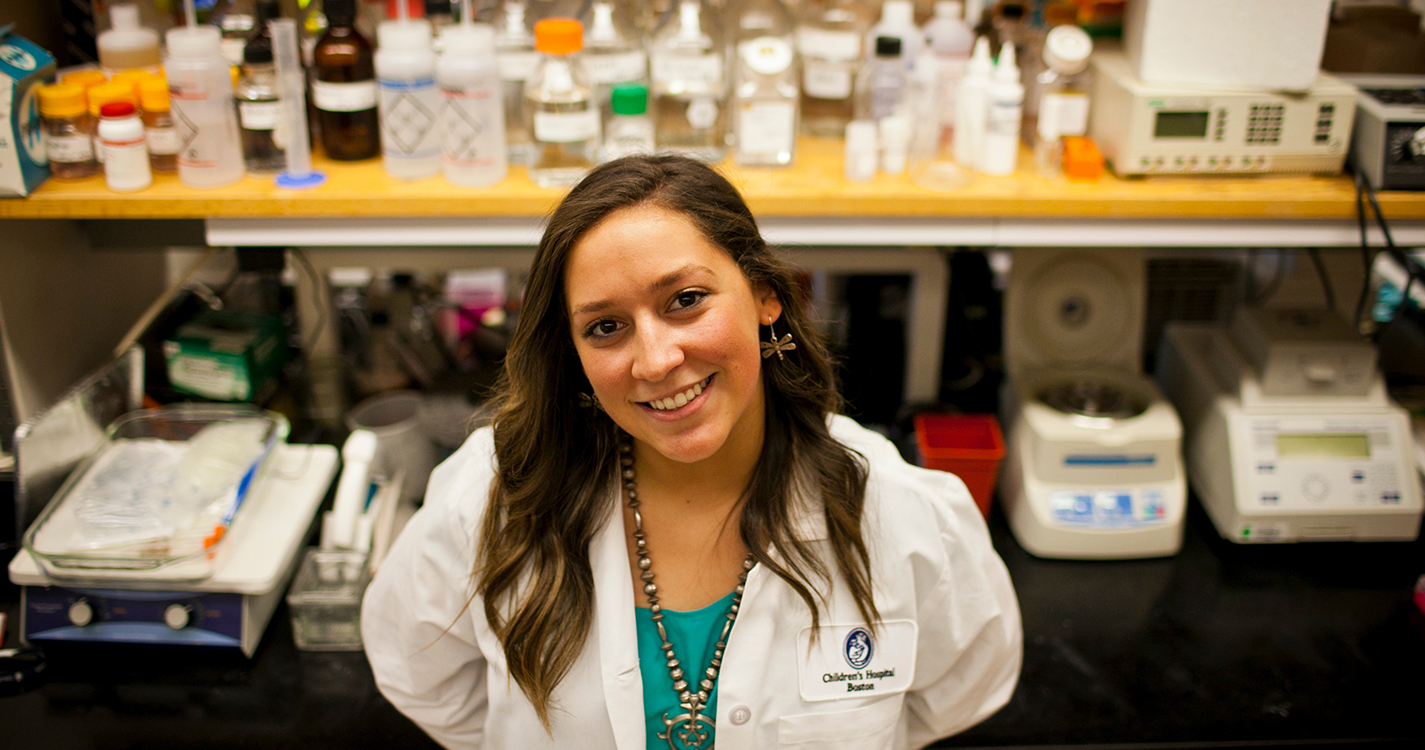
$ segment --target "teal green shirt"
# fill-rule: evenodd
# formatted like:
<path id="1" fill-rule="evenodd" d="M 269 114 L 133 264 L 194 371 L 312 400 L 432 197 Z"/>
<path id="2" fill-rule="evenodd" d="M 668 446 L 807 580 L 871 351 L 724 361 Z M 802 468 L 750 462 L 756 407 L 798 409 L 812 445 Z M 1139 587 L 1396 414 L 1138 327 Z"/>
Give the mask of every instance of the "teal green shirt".
<path id="1" fill-rule="evenodd" d="M 648 750 L 667 750 L 669 742 L 657 736 L 668 731 L 662 719 L 665 713 L 671 719 L 685 712 L 679 704 L 656 625 L 652 622 L 650 609 L 638 607 L 636 611 L 637 636 Z M 676 656 L 682 667 L 691 692 L 695 693 L 714 652 L 734 595 L 730 593 L 719 601 L 698 610 L 679 612 L 663 609 L 664 617 L 663 623 Z M 704 713 L 711 721 L 715 720 L 718 691 L 715 683 Z"/>

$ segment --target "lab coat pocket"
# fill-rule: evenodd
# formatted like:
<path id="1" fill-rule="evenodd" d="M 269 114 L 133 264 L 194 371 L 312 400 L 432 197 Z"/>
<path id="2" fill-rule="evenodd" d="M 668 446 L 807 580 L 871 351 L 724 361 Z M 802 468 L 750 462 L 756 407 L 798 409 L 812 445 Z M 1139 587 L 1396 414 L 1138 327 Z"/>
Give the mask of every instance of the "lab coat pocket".
<path id="1" fill-rule="evenodd" d="M 836 712 L 805 714 L 780 717 L 778 732 L 778 747 L 830 750 L 879 750 L 892 748 L 903 704 L 904 694 L 896 694 L 855 709 Z"/>

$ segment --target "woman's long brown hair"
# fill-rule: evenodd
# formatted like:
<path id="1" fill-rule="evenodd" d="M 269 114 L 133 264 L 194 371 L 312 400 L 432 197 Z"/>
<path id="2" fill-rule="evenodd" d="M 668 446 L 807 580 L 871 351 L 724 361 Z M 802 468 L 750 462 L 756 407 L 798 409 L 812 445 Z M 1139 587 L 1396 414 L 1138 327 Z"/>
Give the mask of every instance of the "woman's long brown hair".
<path id="1" fill-rule="evenodd" d="M 582 652 L 595 615 L 594 580 L 589 554 L 590 541 L 616 508 L 609 500 L 614 487 L 618 428 L 602 411 L 580 406 L 579 392 L 592 392 L 575 351 L 564 290 L 566 259 L 583 235 L 614 211 L 646 203 L 687 216 L 714 244 L 728 252 L 751 283 L 770 286 L 783 304 L 777 330 L 791 332 L 798 347 L 783 360 L 765 363 L 761 371 L 766 404 L 764 446 L 745 495 L 739 526 L 740 537 L 756 561 L 785 581 L 808 606 L 815 627 L 834 577 L 811 545 L 798 539 L 793 528 L 797 498 L 820 498 L 837 570 L 867 624 L 879 620 L 872 595 L 869 556 L 860 528 L 867 472 L 863 459 L 830 436 L 826 417 L 841 408 L 830 357 L 810 323 L 790 266 L 765 245 L 752 214 L 734 187 L 706 164 L 679 157 L 631 157 L 597 167 L 555 209 L 536 254 L 498 392 L 493 426 L 497 471 L 479 536 L 474 579 L 487 619 L 503 647 L 509 670 L 548 730 L 552 694 Z"/>

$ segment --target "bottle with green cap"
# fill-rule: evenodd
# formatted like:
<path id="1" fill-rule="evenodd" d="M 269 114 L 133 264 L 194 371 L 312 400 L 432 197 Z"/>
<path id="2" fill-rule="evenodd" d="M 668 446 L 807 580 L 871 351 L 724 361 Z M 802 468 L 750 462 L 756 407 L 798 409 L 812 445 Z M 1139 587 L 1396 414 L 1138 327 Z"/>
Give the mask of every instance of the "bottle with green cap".
<path id="1" fill-rule="evenodd" d="M 647 111 L 648 89 L 644 84 L 616 84 L 611 91 L 611 102 L 612 114 L 608 122 L 602 161 L 606 162 L 627 156 L 642 154 L 651 154 L 655 152 L 654 123 Z"/>

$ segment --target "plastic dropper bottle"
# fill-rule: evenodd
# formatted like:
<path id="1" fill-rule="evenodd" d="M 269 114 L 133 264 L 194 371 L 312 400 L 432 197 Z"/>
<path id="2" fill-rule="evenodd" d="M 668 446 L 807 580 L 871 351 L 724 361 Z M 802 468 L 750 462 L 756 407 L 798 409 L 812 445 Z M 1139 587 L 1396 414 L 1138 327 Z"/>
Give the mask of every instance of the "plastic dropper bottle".
<path id="1" fill-rule="evenodd" d="M 111 5 L 109 11 L 111 28 L 99 34 L 96 43 L 100 65 L 109 75 L 119 71 L 138 68 L 157 71 L 162 62 L 161 58 L 158 31 L 141 26 L 138 7 L 130 2 Z"/>
<path id="2" fill-rule="evenodd" d="M 499 183 L 508 176 L 508 164 L 505 138 L 502 88 L 493 26 L 467 21 L 474 13 L 465 12 L 460 24 L 448 27 L 444 33 L 444 47 L 437 60 L 436 79 L 444 105 L 441 110 L 441 124 L 444 176 L 451 184 L 463 187 L 482 187 Z"/>
<path id="3" fill-rule="evenodd" d="M 988 107 L 986 113 L 983 154 L 980 172 L 989 175 L 1008 175 L 1014 173 L 1019 152 L 1020 135 L 1024 90 L 1015 58 L 1015 47 L 1010 43 L 1004 43 L 988 91 Z"/>
<path id="4" fill-rule="evenodd" d="M 402 19 L 383 21 L 378 27 L 378 49 L 375 55 L 375 67 L 378 83 L 383 166 L 387 174 L 401 179 L 414 180 L 433 176 L 441 171 L 441 142 L 438 127 L 441 98 L 435 82 L 436 55 L 431 46 L 431 27 L 426 20 L 407 18 L 405 3 L 398 3 Z"/>
<path id="5" fill-rule="evenodd" d="M 566 187 L 574 185 L 597 163 L 601 132 L 599 109 L 592 100 L 592 87 L 578 55 L 583 45 L 583 27 L 577 20 L 565 18 L 549 18 L 541 21 L 535 27 L 536 50 L 541 54 L 541 63 L 525 84 L 525 103 L 534 149 L 529 165 L 530 176 L 540 187 Z"/>
<path id="6" fill-rule="evenodd" d="M 983 145 L 990 77 L 993 69 L 988 38 L 980 37 L 976 41 L 970 60 L 967 64 L 966 71 L 957 88 L 953 147 L 956 161 L 966 166 L 978 168 L 979 159 Z"/>
<path id="7" fill-rule="evenodd" d="M 166 35 L 168 54 L 165 69 L 172 97 L 172 108 L 183 146 L 178 156 L 179 180 L 188 187 L 203 188 L 226 186 L 237 182 L 244 173 L 237 118 L 233 102 L 233 83 L 231 67 L 220 51 L 221 33 L 214 26 L 183 26 L 168 30 Z"/>

